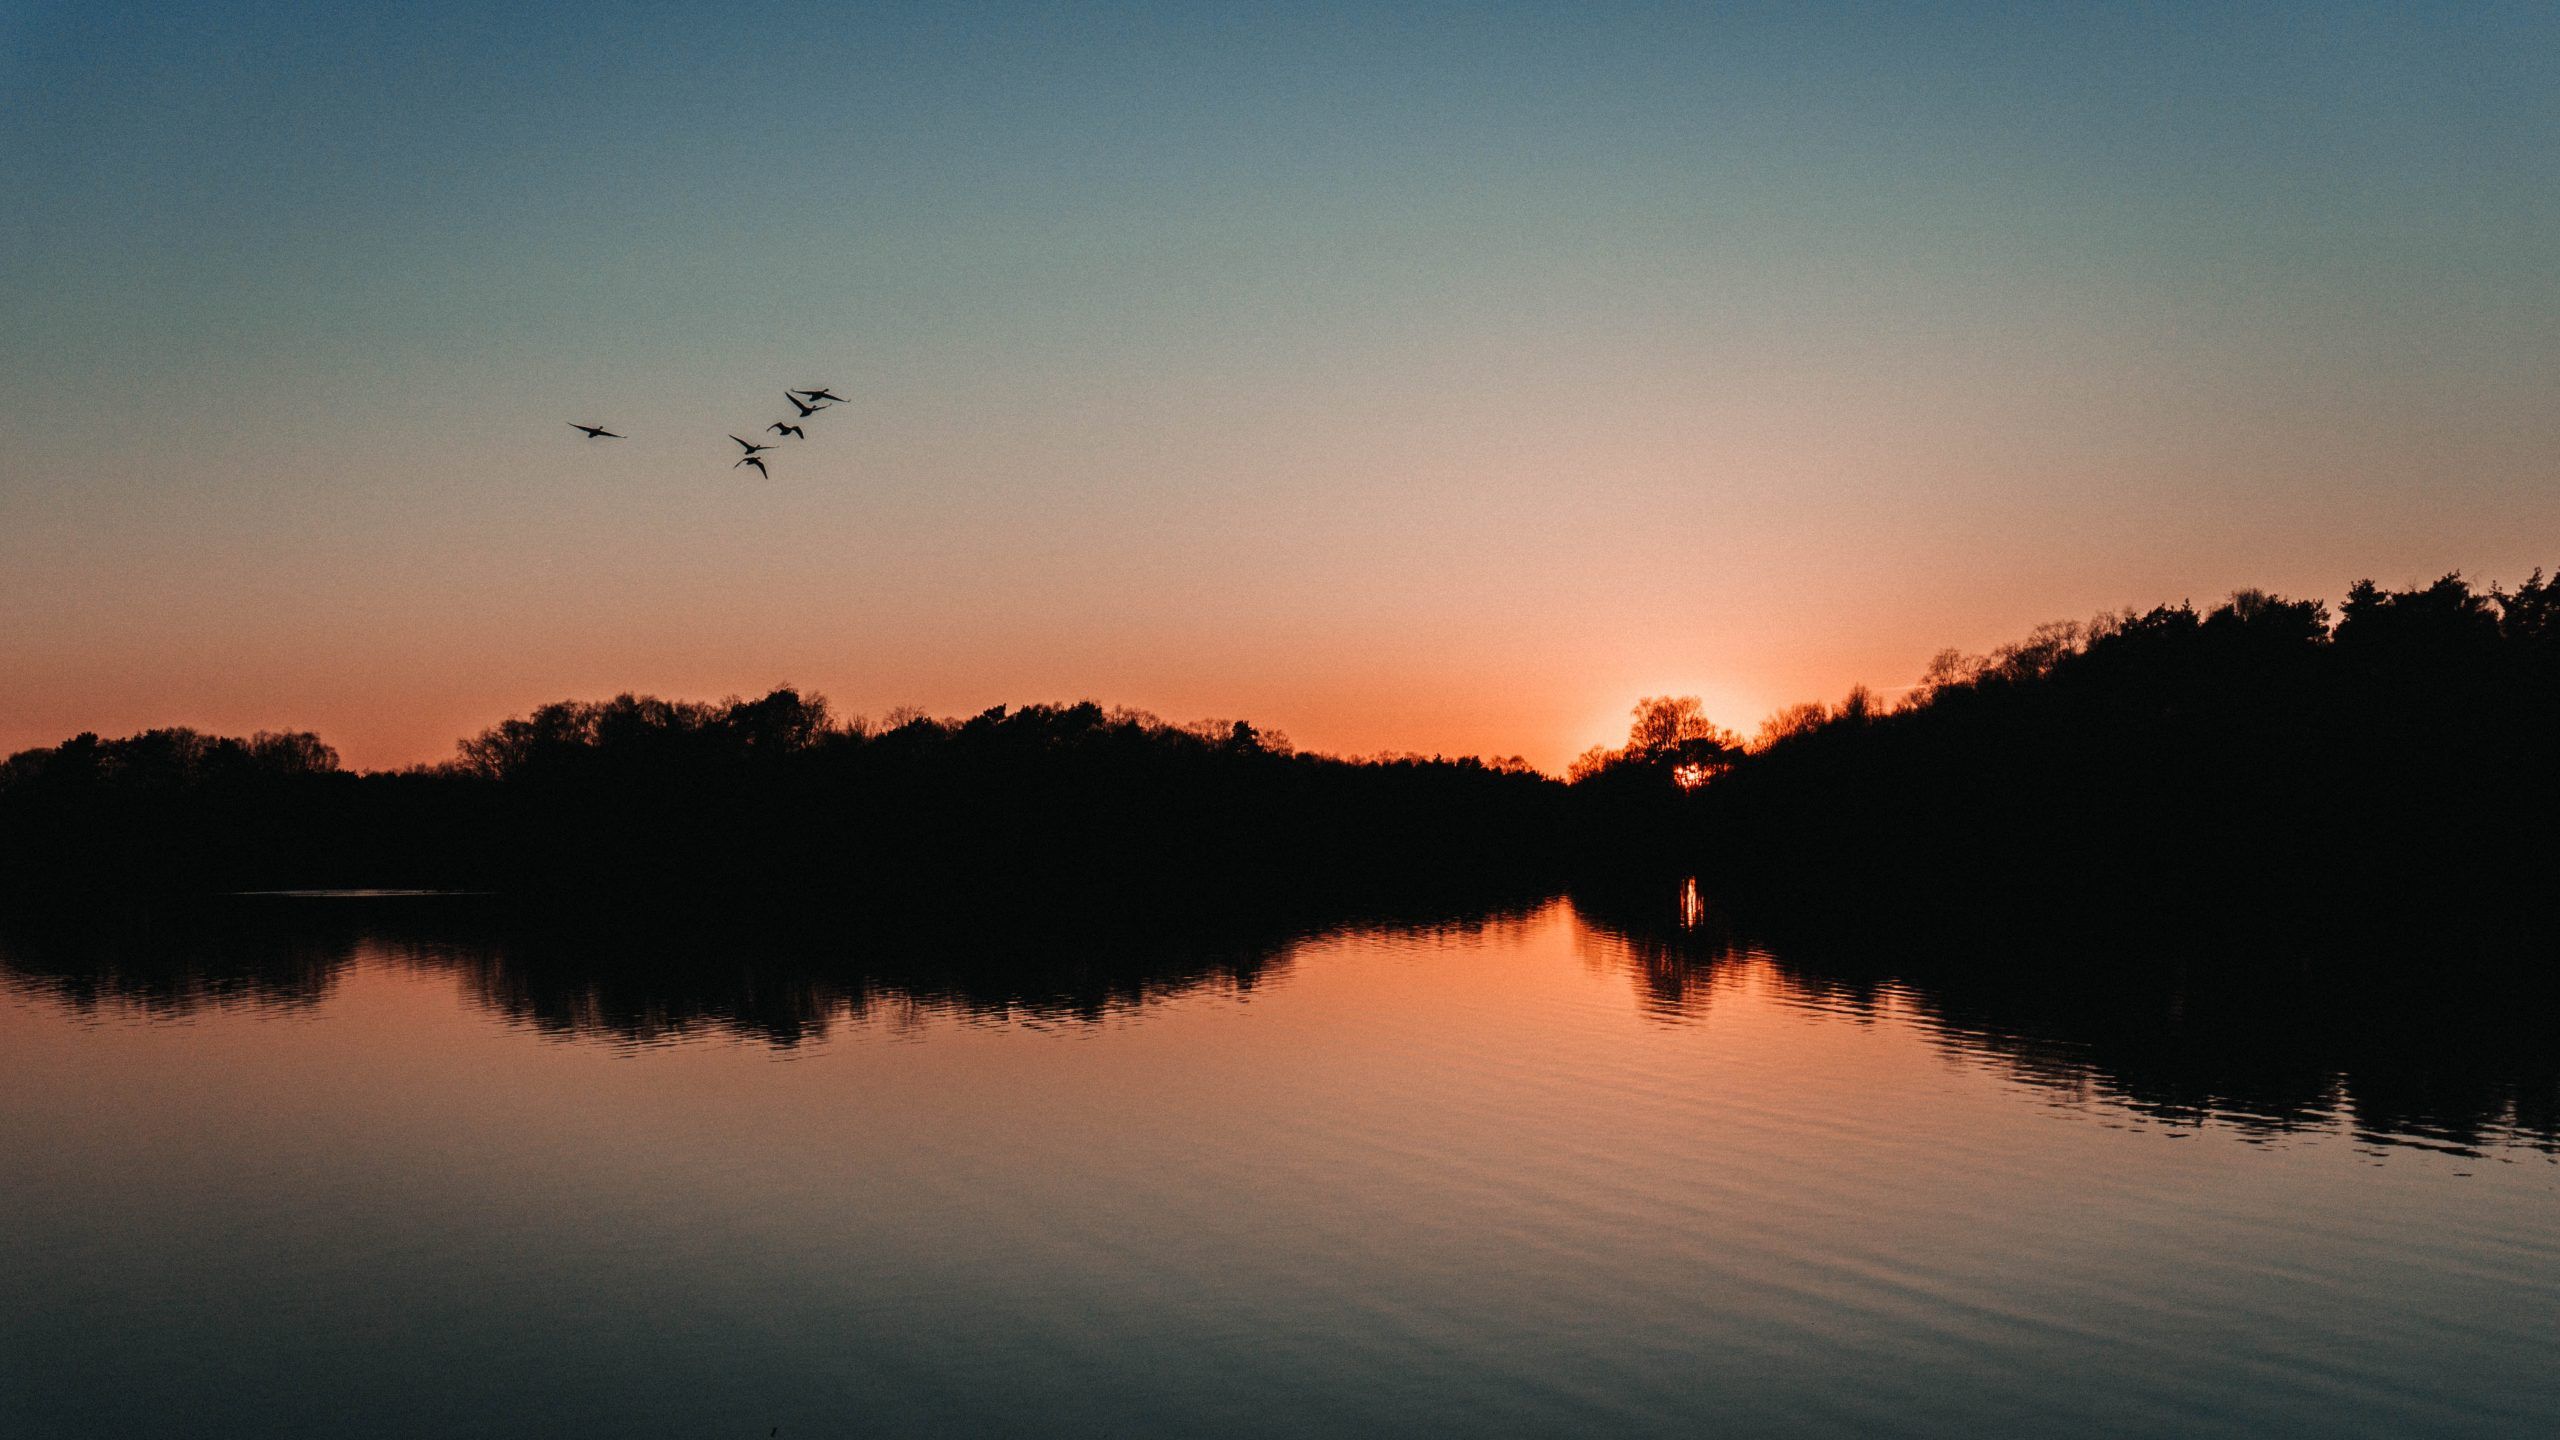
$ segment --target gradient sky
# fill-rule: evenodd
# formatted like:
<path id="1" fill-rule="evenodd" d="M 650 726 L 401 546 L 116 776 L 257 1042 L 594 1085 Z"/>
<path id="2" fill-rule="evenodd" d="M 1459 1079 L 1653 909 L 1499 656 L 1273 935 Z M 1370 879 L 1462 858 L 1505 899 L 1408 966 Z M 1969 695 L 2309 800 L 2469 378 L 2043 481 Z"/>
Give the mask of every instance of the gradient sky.
<path id="1" fill-rule="evenodd" d="M 1246 715 L 1317 749 L 1521 753 L 1549 768 L 1622 730 L 1638 694 L 1685 691 L 1741 729 L 1785 702 L 1909 684 L 1939 647 L 1987 648 L 2041 621 L 2258 585 L 2334 599 L 2353 578 L 2514 580 L 2560 553 L 2560 6 L 1482 6 L 124 6 L 0 5 L 0 750 L 157 724 L 318 729 L 359 765 L 443 758 L 455 737 L 545 700 L 634 689 L 705 698 L 795 681 L 860 712 L 1091 697 L 1186 718 Z M 758 480 L 724 439 L 783 417 L 782 386 L 823 384 L 850 396 Z M 631 435 L 587 445 L 568 419 Z"/>

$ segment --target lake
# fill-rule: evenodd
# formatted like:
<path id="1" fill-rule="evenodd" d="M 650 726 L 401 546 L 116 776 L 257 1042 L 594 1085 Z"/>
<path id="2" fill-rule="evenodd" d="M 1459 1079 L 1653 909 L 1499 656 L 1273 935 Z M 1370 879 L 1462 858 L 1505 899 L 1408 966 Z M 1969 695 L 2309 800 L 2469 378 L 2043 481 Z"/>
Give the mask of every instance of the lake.
<path id="1" fill-rule="evenodd" d="M 2398 995 L 2345 1014 L 2298 975 L 2235 996 L 2207 975 L 2056 985 L 2047 972 L 1774 950 L 1719 933 L 1692 889 L 1633 923 L 1560 899 L 1491 913 L 1268 934 L 909 935 L 845 952 L 824 938 L 513 931 L 452 900 L 267 898 L 251 917 L 98 936 L 50 930 L 0 941 L 0 1425 L 6 1436 L 682 1436 L 1989 1435 L 2547 1435 L 2560 1411 L 2560 1161 L 2547 1024 L 2490 994 L 2449 1018 Z"/>

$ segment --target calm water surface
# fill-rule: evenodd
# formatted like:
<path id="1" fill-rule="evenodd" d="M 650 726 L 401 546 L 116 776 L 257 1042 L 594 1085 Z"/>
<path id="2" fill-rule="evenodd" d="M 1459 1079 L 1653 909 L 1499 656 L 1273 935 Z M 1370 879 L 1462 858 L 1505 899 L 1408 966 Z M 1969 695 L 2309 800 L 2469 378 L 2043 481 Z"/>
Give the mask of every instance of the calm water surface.
<path id="1" fill-rule="evenodd" d="M 2560 1428 L 2560 1163 L 2532 1108 L 2468 1080 L 2453 1118 L 2289 1051 L 2252 1087 L 2178 1069 L 2180 1038 L 2002 1027 L 1959 1002 L 1891 982 L 1827 983 L 1745 949 L 1697 957 L 1612 931 L 1562 902 L 1503 917 L 1040 967 L 930 956 L 857 978 L 707 946 L 684 970 L 630 979 L 593 959 L 345 917 L 132 956 L 16 948 L 0 983 L 0 1435 L 862 1435 L 2550 1435 Z"/>

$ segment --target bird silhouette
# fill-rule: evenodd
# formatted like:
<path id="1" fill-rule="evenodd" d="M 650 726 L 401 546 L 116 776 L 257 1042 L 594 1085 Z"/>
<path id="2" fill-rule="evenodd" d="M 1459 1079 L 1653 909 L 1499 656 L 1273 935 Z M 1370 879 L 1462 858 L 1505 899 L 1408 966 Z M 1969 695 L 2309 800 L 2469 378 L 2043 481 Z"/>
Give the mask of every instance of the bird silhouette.
<path id="1" fill-rule="evenodd" d="M 786 390 L 785 395 L 798 412 L 799 417 L 805 419 L 827 407 L 805 404 L 797 393 Z"/>
<path id="2" fill-rule="evenodd" d="M 799 426 L 776 422 L 768 427 L 770 432 L 802 439 L 806 438 L 804 430 Z"/>
<path id="3" fill-rule="evenodd" d="M 743 458 L 732 467 L 737 468 L 744 466 L 752 466 L 769 479 L 770 473 L 765 464 L 759 457 L 751 454 Z"/>
<path id="4" fill-rule="evenodd" d="M 598 426 L 581 425 L 575 422 L 566 422 L 573 428 L 583 432 L 588 439 L 609 438 L 627 438 Z"/>
<path id="5" fill-rule="evenodd" d="M 772 447 L 749 442 L 732 434 L 729 438 L 740 445 L 747 456 L 752 456 L 772 448 Z"/>
<path id="6" fill-rule="evenodd" d="M 843 403 L 843 397 L 835 394 L 830 390 L 821 388 L 819 389 L 805 389 L 796 393 L 812 402 L 822 401 Z"/>

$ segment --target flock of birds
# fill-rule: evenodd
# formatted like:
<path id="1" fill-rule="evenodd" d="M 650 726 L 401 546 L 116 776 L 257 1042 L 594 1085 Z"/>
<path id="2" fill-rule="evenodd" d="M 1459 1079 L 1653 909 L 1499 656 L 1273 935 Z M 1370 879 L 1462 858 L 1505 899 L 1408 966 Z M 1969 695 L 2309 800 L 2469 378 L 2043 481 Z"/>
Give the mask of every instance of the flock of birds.
<path id="1" fill-rule="evenodd" d="M 796 419 L 803 421 L 825 409 L 844 402 L 844 398 L 823 387 L 812 389 L 785 390 L 784 395 L 796 411 Z M 731 468 L 752 467 L 769 479 L 771 475 L 762 456 L 775 449 L 775 445 L 755 443 L 732 434 L 728 438 L 741 447 L 743 455 Z M 567 421 L 571 428 L 581 432 L 587 440 L 622 439 L 627 437 L 600 426 Z M 800 424 L 777 421 L 767 427 L 768 434 L 806 441 L 806 432 Z"/>

